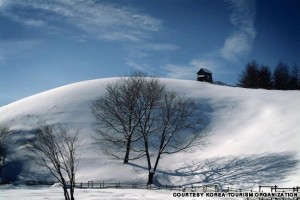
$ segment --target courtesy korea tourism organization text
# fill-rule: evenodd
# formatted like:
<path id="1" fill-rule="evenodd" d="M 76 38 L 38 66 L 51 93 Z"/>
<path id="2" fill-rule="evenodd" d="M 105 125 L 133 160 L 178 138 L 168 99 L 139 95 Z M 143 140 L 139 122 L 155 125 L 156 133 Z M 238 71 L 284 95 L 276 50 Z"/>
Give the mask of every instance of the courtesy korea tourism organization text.
<path id="1" fill-rule="evenodd" d="M 258 198 L 265 199 L 263 198 L 270 199 L 298 199 L 300 200 L 300 193 L 298 192 L 173 192 L 173 197 L 197 197 L 202 198 L 200 197 L 210 198 L 208 197 L 221 198 Z"/>
<path id="2" fill-rule="evenodd" d="M 240 188 L 239 192 L 235 191 L 236 192 L 231 192 L 229 188 L 224 192 L 220 192 L 216 190 L 210 192 L 206 191 L 208 187 L 204 188 L 203 192 L 198 192 L 195 190 L 190 192 L 186 192 L 184 189 L 182 192 L 173 192 L 173 197 L 191 197 L 198 198 L 196 197 L 202 198 L 200 197 L 209 198 L 236 198 L 257 199 L 275 199 L 273 200 L 280 199 L 295 199 L 300 200 L 300 188 L 299 186 L 293 187 L 280 187 L 276 185 L 274 186 L 259 186 L 259 188 L 258 192 L 254 192 L 253 190 L 245 192 L 243 192 Z M 263 190 L 266 189 L 265 191 Z"/>

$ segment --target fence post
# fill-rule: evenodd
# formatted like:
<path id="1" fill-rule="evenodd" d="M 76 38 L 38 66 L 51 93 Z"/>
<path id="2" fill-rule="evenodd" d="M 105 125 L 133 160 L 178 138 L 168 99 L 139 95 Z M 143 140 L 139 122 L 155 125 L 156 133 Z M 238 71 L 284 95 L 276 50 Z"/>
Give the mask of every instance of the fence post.
<path id="1" fill-rule="evenodd" d="M 89 187 L 93 188 L 93 181 L 88 181 L 88 188 L 91 188 Z"/>
<path id="2" fill-rule="evenodd" d="M 116 183 L 116 188 L 120 187 L 120 182 L 118 183 Z"/>

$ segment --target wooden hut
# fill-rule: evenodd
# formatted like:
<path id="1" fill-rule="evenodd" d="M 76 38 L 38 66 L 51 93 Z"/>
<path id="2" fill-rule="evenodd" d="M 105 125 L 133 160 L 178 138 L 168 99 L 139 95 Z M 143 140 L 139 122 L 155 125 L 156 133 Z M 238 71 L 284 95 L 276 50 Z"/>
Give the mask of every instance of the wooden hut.
<path id="1" fill-rule="evenodd" d="M 213 83 L 212 72 L 210 70 L 203 68 L 201 68 L 197 73 L 197 81 L 201 81 L 206 82 Z"/>

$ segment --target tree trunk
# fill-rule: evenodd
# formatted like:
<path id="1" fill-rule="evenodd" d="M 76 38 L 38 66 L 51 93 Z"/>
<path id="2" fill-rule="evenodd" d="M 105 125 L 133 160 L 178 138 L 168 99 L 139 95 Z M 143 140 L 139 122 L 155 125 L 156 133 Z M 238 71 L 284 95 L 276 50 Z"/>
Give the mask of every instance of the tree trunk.
<path id="1" fill-rule="evenodd" d="M 148 180 L 147 184 L 153 184 L 153 179 L 155 172 L 151 171 L 150 170 L 148 176 Z"/>
<path id="2" fill-rule="evenodd" d="M 161 153 L 159 153 L 156 160 L 154 167 L 152 170 L 148 169 L 150 170 L 148 176 L 148 184 L 153 184 L 153 178 L 157 167 L 159 162 Z"/>
<path id="3" fill-rule="evenodd" d="M 74 189 L 71 188 L 70 191 L 71 200 L 75 200 L 74 195 Z"/>
<path id="4" fill-rule="evenodd" d="M 160 159 L 161 157 L 161 152 L 159 152 L 156 159 L 153 171 L 155 173 L 156 170 Z"/>
<path id="5" fill-rule="evenodd" d="M 128 164 L 129 162 L 129 157 L 131 145 L 131 135 L 130 135 L 127 140 L 126 151 L 124 159 L 123 164 Z"/>
<path id="6" fill-rule="evenodd" d="M 65 199 L 66 200 L 70 200 L 69 194 L 66 186 L 63 186 L 64 193 Z"/>
<path id="7" fill-rule="evenodd" d="M 76 174 L 72 173 L 72 177 L 70 183 L 70 192 L 71 200 L 75 200 L 74 195 L 75 181 L 75 175 Z M 71 170 L 74 171 L 74 169 Z"/>
<path id="8" fill-rule="evenodd" d="M 70 200 L 70 198 L 67 187 L 67 184 L 64 178 L 63 177 L 63 176 L 60 170 L 58 171 L 60 172 L 58 172 L 60 176 L 61 180 L 62 187 L 64 191 L 64 194 L 65 200 Z"/>
<path id="9" fill-rule="evenodd" d="M 124 157 L 123 164 L 128 164 L 129 162 L 129 150 L 126 150 L 125 159 Z"/>

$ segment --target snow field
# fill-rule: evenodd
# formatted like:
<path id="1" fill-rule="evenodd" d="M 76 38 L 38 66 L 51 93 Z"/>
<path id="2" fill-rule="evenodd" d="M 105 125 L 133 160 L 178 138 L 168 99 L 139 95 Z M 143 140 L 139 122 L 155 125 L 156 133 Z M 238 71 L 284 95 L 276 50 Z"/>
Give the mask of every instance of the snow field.
<path id="1" fill-rule="evenodd" d="M 259 184 L 266 184 L 292 187 L 300 184 L 300 168 L 299 164 L 300 156 L 300 91 L 275 91 L 247 89 L 219 86 L 195 81 L 166 79 L 160 79 L 168 88 L 179 92 L 196 100 L 199 104 L 203 118 L 207 124 L 206 130 L 210 133 L 206 146 L 191 153 L 183 152 L 168 156 L 164 156 L 159 165 L 155 178 L 162 184 L 185 185 L 193 184 L 198 185 L 216 183 L 224 186 L 233 185 L 240 187 L 255 187 Z M 145 159 L 134 161 L 132 165 L 124 166 L 121 161 L 112 160 L 93 146 L 93 140 L 94 132 L 92 126 L 93 118 L 90 112 L 90 103 L 97 97 L 104 94 L 106 85 L 118 79 L 116 78 L 108 78 L 88 81 L 72 84 L 44 92 L 15 102 L 0 108 L 0 124 L 6 124 L 14 130 L 19 130 L 18 134 L 14 137 L 16 145 L 16 157 L 23 158 L 24 152 L 21 145 L 28 135 L 27 131 L 41 122 L 46 122 L 51 124 L 60 123 L 71 129 L 79 129 L 81 145 L 80 152 L 81 158 L 76 179 L 80 181 L 132 182 L 145 183 L 147 178 Z M 155 191 L 144 192 L 147 196 L 158 195 Z M 10 195 L 14 193 L 9 190 L 3 193 Z M 127 195 L 125 191 L 117 195 Z M 162 196 L 166 199 L 175 197 Z M 56 189 L 53 189 L 53 194 L 56 194 Z M 25 190 L 23 196 L 29 191 Z M 82 195 L 83 191 L 77 194 Z"/>

